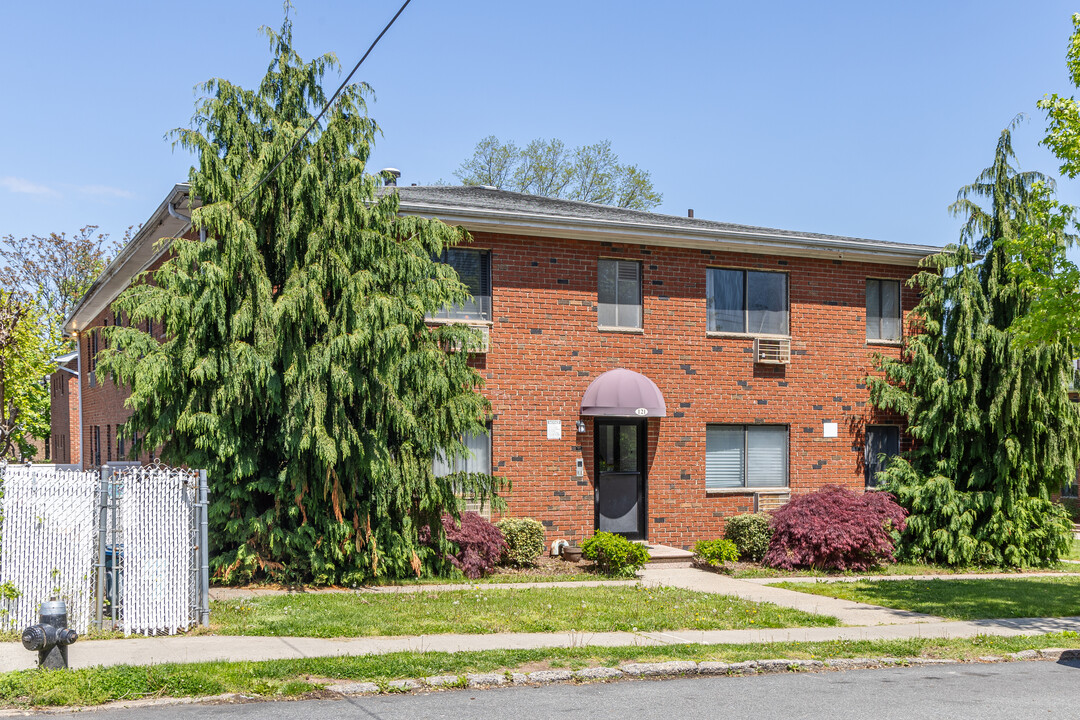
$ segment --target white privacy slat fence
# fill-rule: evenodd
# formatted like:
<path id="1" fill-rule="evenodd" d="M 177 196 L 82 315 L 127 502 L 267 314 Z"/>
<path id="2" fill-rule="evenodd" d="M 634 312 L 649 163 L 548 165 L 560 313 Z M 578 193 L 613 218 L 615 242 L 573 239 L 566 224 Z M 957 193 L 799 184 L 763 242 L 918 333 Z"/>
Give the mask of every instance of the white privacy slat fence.
<path id="1" fill-rule="evenodd" d="M 0 510 L 3 514 L 0 539 L 0 627 L 19 630 L 35 621 L 39 604 L 48 599 L 64 599 L 68 603 L 70 623 L 80 633 L 91 625 L 122 630 L 126 634 L 172 634 L 209 621 L 206 473 L 160 466 L 107 465 L 99 471 L 58 470 L 33 466 L 0 467 Z"/>
<path id="2" fill-rule="evenodd" d="M 47 467 L 10 466 L 1 470 L 3 499 L 0 508 L 3 518 L 0 528 L 0 596 L 0 625 L 6 631 L 18 631 L 37 622 L 38 606 L 44 601 L 55 598 L 66 600 L 70 625 L 80 633 L 87 632 L 94 598 L 92 576 L 98 529 L 96 520 L 98 473 Z"/>

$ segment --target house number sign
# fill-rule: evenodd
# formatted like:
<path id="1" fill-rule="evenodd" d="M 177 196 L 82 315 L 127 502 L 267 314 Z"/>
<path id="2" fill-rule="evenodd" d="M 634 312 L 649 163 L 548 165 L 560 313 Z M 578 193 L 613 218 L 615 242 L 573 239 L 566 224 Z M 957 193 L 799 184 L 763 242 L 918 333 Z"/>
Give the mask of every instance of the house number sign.
<path id="1" fill-rule="evenodd" d="M 635 414 L 639 416 L 644 416 L 648 415 L 648 411 L 649 412 L 647 408 L 642 407 L 635 410 Z"/>

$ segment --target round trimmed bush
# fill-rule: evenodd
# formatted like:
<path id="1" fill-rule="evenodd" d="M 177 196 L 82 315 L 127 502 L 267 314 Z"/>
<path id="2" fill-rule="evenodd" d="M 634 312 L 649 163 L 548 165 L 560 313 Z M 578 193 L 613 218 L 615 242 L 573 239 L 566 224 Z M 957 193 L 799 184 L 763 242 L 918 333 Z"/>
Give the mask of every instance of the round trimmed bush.
<path id="1" fill-rule="evenodd" d="M 505 518 L 494 524 L 502 533 L 506 543 L 506 550 L 503 555 L 503 562 L 518 566 L 527 566 L 535 564 L 536 559 L 543 553 L 544 549 L 545 532 L 542 523 L 532 518 Z"/>
<path id="2" fill-rule="evenodd" d="M 748 513 L 732 516 L 725 521 L 724 537 L 734 543 L 738 551 L 739 557 L 745 561 L 754 562 L 760 562 L 769 548 L 773 533 L 770 523 L 769 514 L 763 513 Z"/>

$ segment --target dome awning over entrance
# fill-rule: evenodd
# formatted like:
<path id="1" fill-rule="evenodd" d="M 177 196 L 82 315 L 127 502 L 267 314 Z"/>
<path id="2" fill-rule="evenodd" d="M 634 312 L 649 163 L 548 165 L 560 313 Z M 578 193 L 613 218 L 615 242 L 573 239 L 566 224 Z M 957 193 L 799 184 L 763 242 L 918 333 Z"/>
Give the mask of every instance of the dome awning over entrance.
<path id="1" fill-rule="evenodd" d="M 589 416 L 657 417 L 666 417 L 666 405 L 662 394 L 656 384 L 644 375 L 624 368 L 617 368 L 604 373 L 596 378 L 585 391 L 582 401 L 581 414 Z"/>

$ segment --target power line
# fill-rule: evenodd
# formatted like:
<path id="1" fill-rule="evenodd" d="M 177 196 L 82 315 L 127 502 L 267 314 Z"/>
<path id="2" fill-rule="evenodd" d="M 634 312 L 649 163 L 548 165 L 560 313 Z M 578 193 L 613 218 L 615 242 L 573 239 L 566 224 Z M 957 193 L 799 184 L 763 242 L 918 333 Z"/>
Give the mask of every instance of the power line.
<path id="1" fill-rule="evenodd" d="M 264 184 L 268 181 L 274 173 L 295 151 L 311 131 L 319 122 L 323 116 L 347 85 L 353 76 L 375 47 L 412 0 L 406 0 L 400 8 L 371 44 L 367 50 L 353 68 L 303 134 L 292 146 L 289 150 L 243 198 L 236 205 L 242 205 Z"/>

